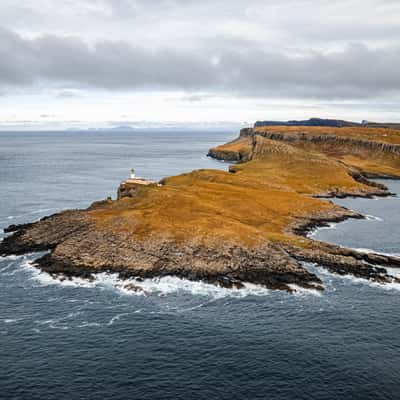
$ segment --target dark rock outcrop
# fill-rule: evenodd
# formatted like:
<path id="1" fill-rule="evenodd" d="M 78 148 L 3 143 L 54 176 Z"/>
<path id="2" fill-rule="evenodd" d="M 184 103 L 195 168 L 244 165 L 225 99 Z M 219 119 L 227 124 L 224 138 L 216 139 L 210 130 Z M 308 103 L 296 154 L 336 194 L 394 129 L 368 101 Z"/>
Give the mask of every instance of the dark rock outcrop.
<path id="1" fill-rule="evenodd" d="M 361 123 L 349 121 L 334 119 L 312 118 L 306 120 L 300 120 L 278 121 L 257 121 L 254 125 L 254 127 L 277 126 L 293 126 L 316 127 L 334 127 L 336 128 L 349 127 L 380 128 L 400 129 L 400 123 L 377 123 L 373 122 L 363 121 Z"/>
<path id="2" fill-rule="evenodd" d="M 343 120 L 331 119 L 311 118 L 307 120 L 300 120 L 278 121 L 257 121 L 254 125 L 255 127 L 272 126 L 305 126 L 328 127 L 359 127 L 363 124 Z"/>
<path id="3" fill-rule="evenodd" d="M 240 152 L 228 151 L 221 152 L 219 151 L 215 151 L 214 149 L 210 149 L 207 155 L 209 157 L 211 157 L 218 160 L 230 162 L 239 162 L 243 160 L 243 156 Z"/>

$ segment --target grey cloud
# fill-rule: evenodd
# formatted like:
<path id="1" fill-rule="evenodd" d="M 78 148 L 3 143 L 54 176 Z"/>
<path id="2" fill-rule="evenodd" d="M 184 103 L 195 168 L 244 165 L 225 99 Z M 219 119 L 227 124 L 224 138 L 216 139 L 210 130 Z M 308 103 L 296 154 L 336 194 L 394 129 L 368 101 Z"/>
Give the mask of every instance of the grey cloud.
<path id="1" fill-rule="evenodd" d="M 157 46 L 160 42 L 179 41 L 181 46 L 189 46 L 198 41 L 223 36 L 239 37 L 257 41 L 268 39 L 270 47 L 290 45 L 296 47 L 306 46 L 311 48 L 317 45 L 326 48 L 330 45 L 356 40 L 366 44 L 374 44 L 385 45 L 389 42 L 398 42 L 400 33 L 400 2 L 388 0 L 220 0 L 58 0 L 26 0 L 22 1 L 2 0 L 0 4 L 0 25 L 9 29 L 36 35 L 47 33 L 62 34 L 73 32 L 78 36 L 88 40 L 111 37 L 128 41 L 145 41 L 146 45 Z"/>
<path id="2" fill-rule="evenodd" d="M 205 100 L 211 99 L 215 97 L 215 95 L 210 94 L 196 93 L 192 93 L 194 94 L 189 94 L 181 97 L 182 102 L 183 101 L 190 102 L 201 102 Z"/>
<path id="3" fill-rule="evenodd" d="M 0 86 L 4 88 L 15 86 L 44 85 L 68 89 L 93 88 L 116 90 L 178 90 L 272 97 L 276 96 L 342 98 L 367 97 L 400 92 L 400 76 L 397 69 L 400 64 L 400 48 L 371 49 L 363 45 L 347 46 L 343 51 L 329 52 L 297 52 L 293 55 L 280 51 L 272 51 L 254 46 L 245 46 L 243 42 L 237 46 L 224 46 L 224 42 L 217 42 L 211 49 L 204 46 L 188 49 L 166 48 L 152 49 L 134 46 L 124 41 L 99 41 L 92 46 L 78 38 L 47 35 L 32 39 L 25 38 L 9 31 L 0 30 Z"/>
<path id="4" fill-rule="evenodd" d="M 81 97 L 80 91 L 72 90 L 64 89 L 66 90 L 57 91 L 56 95 L 61 98 L 77 98 Z"/>

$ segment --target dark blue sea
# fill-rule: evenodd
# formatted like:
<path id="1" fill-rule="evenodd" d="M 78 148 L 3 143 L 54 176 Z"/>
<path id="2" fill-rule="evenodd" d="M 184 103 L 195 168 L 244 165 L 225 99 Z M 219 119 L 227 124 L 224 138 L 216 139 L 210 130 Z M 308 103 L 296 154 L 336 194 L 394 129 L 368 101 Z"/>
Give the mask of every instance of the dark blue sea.
<path id="1" fill-rule="evenodd" d="M 400 399 L 400 285 L 371 284 L 363 280 L 332 275 L 322 268 L 309 267 L 322 278 L 326 289 L 324 293 L 305 290 L 292 294 L 250 286 L 242 290 L 229 290 L 173 278 L 148 280 L 143 283 L 147 295 L 124 292 L 116 276 L 103 274 L 91 283 L 80 280 L 58 282 L 30 265 L 35 255 L 0 258 L 0 399 L 36 400 L 107 399 L 162 400 L 219 399 L 316 399 L 320 400 L 353 399 Z M 205 157 L 209 147 L 228 141 L 237 136 L 236 131 L 202 132 L 145 131 L 139 132 L 65 132 L 48 132 L 0 133 L 0 229 L 10 224 L 28 222 L 66 208 L 87 207 L 92 201 L 115 195 L 119 182 L 126 178 L 132 165 L 140 176 L 156 179 L 198 168 L 228 168 L 226 164 Z M 367 215 L 369 219 L 344 222 L 313 233 L 316 238 L 356 248 L 393 254 L 400 253 L 400 197 L 374 200 L 346 199 L 337 202 Z M 386 182 L 393 192 L 400 193 L 400 182 Z"/>

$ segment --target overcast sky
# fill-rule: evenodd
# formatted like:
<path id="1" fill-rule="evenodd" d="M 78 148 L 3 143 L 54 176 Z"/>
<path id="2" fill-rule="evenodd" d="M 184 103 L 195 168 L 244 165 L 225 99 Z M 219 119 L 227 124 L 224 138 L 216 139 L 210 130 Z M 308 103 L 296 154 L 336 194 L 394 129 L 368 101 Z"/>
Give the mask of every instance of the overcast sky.
<path id="1" fill-rule="evenodd" d="M 257 119 L 304 118 L 314 116 L 393 121 L 400 119 L 400 0 L 141 0 L 0 0 L 0 125 L 5 126 L 32 125 L 67 126 L 81 123 L 94 126 L 109 123 L 132 123 L 136 121 L 221 122 L 252 122 Z"/>

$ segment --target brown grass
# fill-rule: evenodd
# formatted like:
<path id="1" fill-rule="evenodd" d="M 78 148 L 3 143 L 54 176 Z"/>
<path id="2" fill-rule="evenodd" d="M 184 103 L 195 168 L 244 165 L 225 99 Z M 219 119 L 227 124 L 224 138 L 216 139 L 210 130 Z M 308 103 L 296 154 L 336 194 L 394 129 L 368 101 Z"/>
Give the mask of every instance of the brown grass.
<path id="1" fill-rule="evenodd" d="M 265 131 L 272 132 L 290 134 L 295 134 L 304 133 L 308 136 L 331 135 L 337 136 L 339 137 L 354 138 L 392 144 L 400 144 L 400 130 L 385 128 L 370 128 L 348 127 L 339 128 L 329 127 L 303 127 L 293 126 L 289 127 L 275 126 L 269 127 L 258 127 L 254 128 L 254 132 L 261 132 Z"/>
<path id="2" fill-rule="evenodd" d="M 183 243 L 195 242 L 216 246 L 226 242 L 254 246 L 270 241 L 305 241 L 288 232 L 288 227 L 300 219 L 327 214 L 338 211 L 338 207 L 327 201 L 310 197 L 314 195 L 338 191 L 356 194 L 365 194 L 371 192 L 371 187 L 355 181 L 349 174 L 351 169 L 367 167 L 377 172 L 400 174 L 400 166 L 398 157 L 382 154 L 376 160 L 368 160 L 365 152 L 358 153 L 351 149 L 337 149 L 337 157 L 332 149 L 319 150 L 317 145 L 294 145 L 258 137 L 253 144 L 253 138 L 244 138 L 220 147 L 221 150 L 251 152 L 251 160 L 231 167 L 231 172 L 212 170 L 199 170 L 165 179 L 162 187 L 152 186 L 144 188 L 133 197 L 114 202 L 106 208 L 89 212 L 101 228 L 117 231 L 125 231 L 138 240 L 154 237 L 162 237 Z M 333 132 L 337 135 L 365 136 L 377 138 L 378 133 L 387 129 L 362 129 L 361 133 L 355 128 L 307 128 L 301 129 L 311 133 Z M 390 131 L 390 140 L 394 142 L 396 135 Z M 284 131 L 294 131 L 299 129 L 290 127 Z M 399 131 L 396 137 L 400 144 Z"/>

